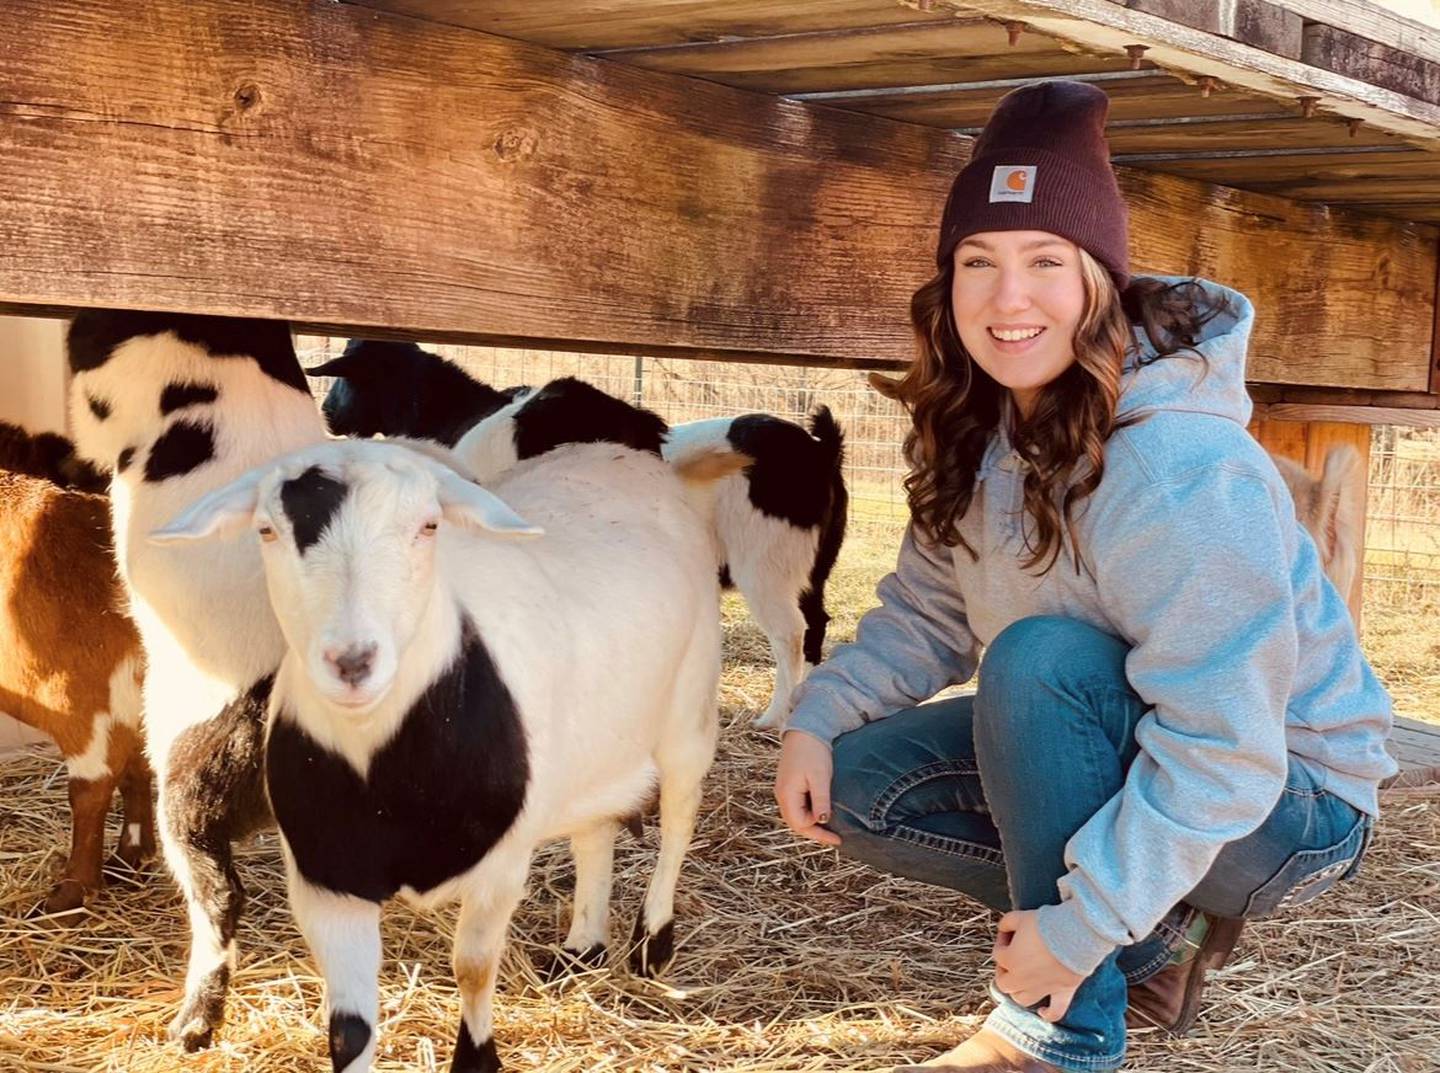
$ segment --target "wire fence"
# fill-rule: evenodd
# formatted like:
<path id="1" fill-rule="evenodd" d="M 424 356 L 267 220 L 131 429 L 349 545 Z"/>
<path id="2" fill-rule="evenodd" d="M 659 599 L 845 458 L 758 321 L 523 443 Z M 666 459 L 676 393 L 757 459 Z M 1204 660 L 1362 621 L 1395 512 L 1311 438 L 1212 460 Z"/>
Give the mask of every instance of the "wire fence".
<path id="1" fill-rule="evenodd" d="M 902 481 L 907 470 L 901 448 L 909 422 L 901 407 L 870 389 L 864 373 L 847 370 L 621 355 L 577 354 L 557 351 L 439 345 L 432 348 L 490 385 L 540 384 L 557 377 L 575 375 L 612 394 L 652 410 L 671 423 L 761 411 L 803 423 L 818 405 L 828 405 L 846 434 L 846 479 L 851 490 L 851 526 L 893 528 L 898 535 L 908 517 Z M 1366 606 L 1408 608 L 1440 603 L 1440 431 L 1378 426 L 1373 434 L 1368 484 L 1368 517 L 1364 571 Z M 312 365 L 343 350 L 344 340 L 307 336 L 300 341 L 305 364 Z M 322 379 L 315 384 L 318 398 L 329 386 Z"/>

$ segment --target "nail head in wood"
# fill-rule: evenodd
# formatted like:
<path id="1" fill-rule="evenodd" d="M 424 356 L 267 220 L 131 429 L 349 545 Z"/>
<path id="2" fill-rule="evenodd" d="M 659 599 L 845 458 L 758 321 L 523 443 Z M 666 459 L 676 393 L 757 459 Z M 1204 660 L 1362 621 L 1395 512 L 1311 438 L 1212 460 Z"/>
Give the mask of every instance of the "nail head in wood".
<path id="1" fill-rule="evenodd" d="M 1008 21 L 1004 25 L 1008 35 L 1008 43 L 1012 47 L 1018 44 L 1021 36 L 1026 28 L 1025 24 L 1017 21 Z"/>
<path id="2" fill-rule="evenodd" d="M 1218 80 L 1211 76 L 1202 76 L 1197 83 L 1200 89 L 1202 98 L 1209 98 L 1211 94 L 1219 89 L 1219 84 Z"/>
<path id="3" fill-rule="evenodd" d="M 1148 49 L 1148 46 L 1135 44 L 1125 46 L 1125 50 L 1130 60 L 1129 66 L 1131 70 L 1137 70 L 1140 68 L 1142 59 L 1145 53 Z"/>
<path id="4" fill-rule="evenodd" d="M 1356 118 L 1352 118 L 1347 121 L 1347 125 L 1350 137 L 1356 137 L 1363 126 L 1363 120 Z"/>
<path id="5" fill-rule="evenodd" d="M 1320 98 L 1313 96 L 1303 96 L 1298 99 L 1301 109 L 1302 116 L 1307 119 L 1313 118 L 1316 113 Z"/>

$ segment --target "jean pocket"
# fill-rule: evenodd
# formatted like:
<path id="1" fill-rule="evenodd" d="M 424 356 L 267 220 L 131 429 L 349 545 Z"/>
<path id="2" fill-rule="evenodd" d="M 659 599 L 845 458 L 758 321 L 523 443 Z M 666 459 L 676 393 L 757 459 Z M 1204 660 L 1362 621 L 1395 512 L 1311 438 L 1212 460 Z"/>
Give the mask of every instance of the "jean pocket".
<path id="1" fill-rule="evenodd" d="M 1363 817 L 1356 821 L 1354 828 L 1343 840 L 1327 848 L 1299 851 L 1292 855 L 1273 876 L 1249 897 L 1243 915 L 1247 919 L 1263 917 L 1309 902 L 1332 887 L 1337 881 L 1352 873 L 1366 846 L 1370 826 Z"/>

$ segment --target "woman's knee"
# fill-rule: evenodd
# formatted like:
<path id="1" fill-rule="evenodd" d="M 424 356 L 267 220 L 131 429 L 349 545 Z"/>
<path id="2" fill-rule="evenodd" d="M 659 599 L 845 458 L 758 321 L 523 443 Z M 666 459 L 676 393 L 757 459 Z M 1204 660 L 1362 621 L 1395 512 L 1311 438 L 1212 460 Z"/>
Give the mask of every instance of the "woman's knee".
<path id="1" fill-rule="evenodd" d="M 1112 682 L 1126 689 L 1125 660 L 1130 648 L 1121 640 L 1081 620 L 1058 616 L 1034 616 L 1017 620 L 999 633 L 987 647 L 980 669 L 979 695 L 988 699 L 998 699 L 1033 692 L 1047 693 L 1073 682 Z"/>

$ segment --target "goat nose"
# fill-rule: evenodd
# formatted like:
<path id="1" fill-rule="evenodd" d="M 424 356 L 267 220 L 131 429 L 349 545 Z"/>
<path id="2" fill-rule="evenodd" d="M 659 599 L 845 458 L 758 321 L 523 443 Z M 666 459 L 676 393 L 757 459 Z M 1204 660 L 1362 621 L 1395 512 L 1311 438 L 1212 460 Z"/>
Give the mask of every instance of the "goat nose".
<path id="1" fill-rule="evenodd" d="M 371 673 L 377 646 L 373 643 L 366 645 L 351 645 L 337 653 L 327 652 L 325 658 L 333 667 L 337 676 L 348 685 L 355 686 L 364 681 Z"/>

